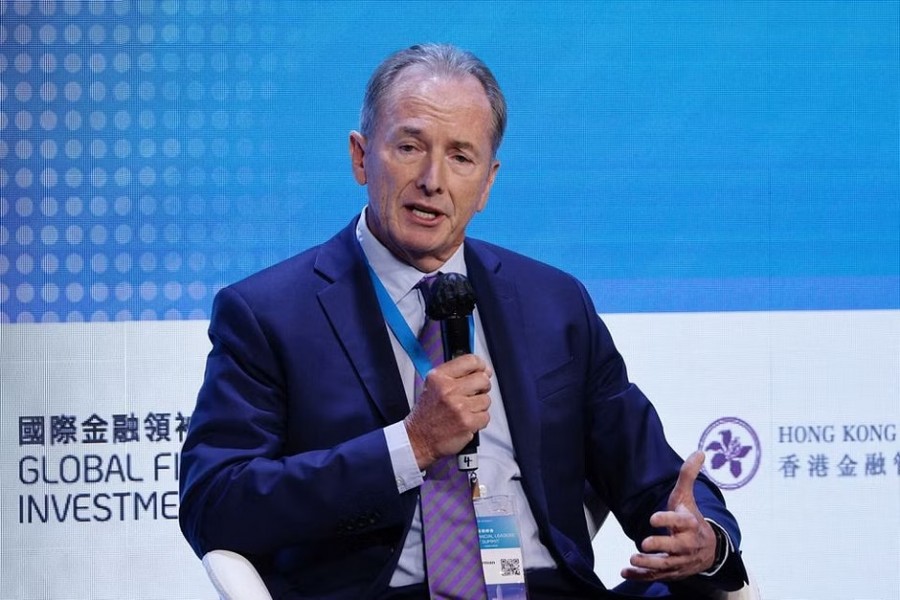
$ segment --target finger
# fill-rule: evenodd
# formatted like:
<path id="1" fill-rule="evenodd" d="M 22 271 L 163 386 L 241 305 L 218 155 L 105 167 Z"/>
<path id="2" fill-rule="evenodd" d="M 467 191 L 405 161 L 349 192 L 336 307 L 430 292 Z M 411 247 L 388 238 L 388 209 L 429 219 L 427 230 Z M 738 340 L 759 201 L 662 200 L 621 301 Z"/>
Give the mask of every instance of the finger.
<path id="1" fill-rule="evenodd" d="M 479 356 L 474 354 L 464 354 L 444 363 L 435 368 L 440 370 L 452 377 L 462 377 L 473 373 L 482 372 L 487 372 L 489 369 L 485 360 Z"/>
<path id="2" fill-rule="evenodd" d="M 672 576 L 673 570 L 665 567 L 665 556 L 661 555 L 657 557 L 651 555 L 641 554 L 635 554 L 630 559 L 630 565 L 622 569 L 620 574 L 623 578 L 628 579 L 642 581 L 653 581 L 667 579 Z"/>
<path id="3" fill-rule="evenodd" d="M 659 511 L 651 516 L 650 523 L 654 528 L 665 528 L 674 533 L 686 531 L 695 531 L 698 527 L 698 517 L 686 507 L 682 505 L 671 511 Z"/>
<path id="4" fill-rule="evenodd" d="M 454 406 L 467 410 L 486 410 L 490 403 L 490 395 L 491 383 L 489 379 L 480 374 L 472 374 L 455 379 L 447 379 L 435 384 L 440 389 L 440 393 Z"/>
<path id="5" fill-rule="evenodd" d="M 477 414 L 488 413 L 491 403 L 490 396 L 486 393 L 480 393 L 470 396 L 466 400 L 466 406 L 468 411 Z"/>
<path id="6" fill-rule="evenodd" d="M 476 415 L 473 432 L 473 438 L 475 433 L 484 429 L 487 427 L 490 421 L 490 416 L 488 412 L 483 412 Z"/>
<path id="7" fill-rule="evenodd" d="M 668 506 L 670 510 L 674 510 L 677 506 L 682 505 L 690 507 L 694 506 L 694 498 L 693 487 L 699 473 L 702 468 L 705 458 L 705 454 L 698 450 L 691 454 L 684 463 L 681 468 L 679 474 L 678 479 L 670 496 Z"/>
<path id="8" fill-rule="evenodd" d="M 690 572 L 681 570 L 662 571 L 651 569 L 646 569 L 635 567 L 625 567 L 620 573 L 621 577 L 627 580 L 647 582 L 656 581 L 675 581 L 687 578 L 692 574 Z"/>
<path id="9" fill-rule="evenodd" d="M 630 560 L 631 565 L 622 570 L 623 577 L 644 580 L 670 580 L 681 579 L 696 572 L 692 567 L 693 560 L 689 558 L 673 556 L 663 553 L 640 553 L 632 556 Z"/>
<path id="10" fill-rule="evenodd" d="M 484 371 L 478 370 L 471 371 L 464 366 L 456 365 L 449 363 L 445 363 L 429 371 L 424 382 L 424 389 L 435 391 L 439 396 L 449 397 L 454 395 L 461 396 L 475 396 L 488 393 L 492 386 L 490 377 Z"/>
<path id="11" fill-rule="evenodd" d="M 623 579 L 635 581 L 655 581 L 658 577 L 656 572 L 633 567 L 626 567 L 621 570 L 620 575 Z"/>
<path id="12" fill-rule="evenodd" d="M 666 553 L 649 553 L 643 552 L 634 554 L 630 558 L 630 565 L 641 570 L 663 573 L 672 571 L 678 568 L 679 562 L 673 557 Z"/>
<path id="13" fill-rule="evenodd" d="M 473 395 L 488 394 L 492 387 L 491 379 L 483 372 L 473 372 L 459 379 L 464 383 L 468 391 L 469 395 Z"/>
<path id="14" fill-rule="evenodd" d="M 689 538 L 684 535 L 673 535 L 671 536 L 649 536 L 642 541 L 640 548 L 643 553 L 664 553 L 675 556 L 690 552 L 691 547 Z"/>

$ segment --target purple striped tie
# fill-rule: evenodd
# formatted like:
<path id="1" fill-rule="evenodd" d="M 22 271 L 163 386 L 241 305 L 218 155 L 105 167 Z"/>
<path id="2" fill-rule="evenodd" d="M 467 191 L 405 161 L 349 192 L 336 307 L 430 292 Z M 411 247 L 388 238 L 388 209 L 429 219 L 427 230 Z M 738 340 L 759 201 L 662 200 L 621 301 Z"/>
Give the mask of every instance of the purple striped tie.
<path id="1" fill-rule="evenodd" d="M 462 600 L 482 600 L 487 598 L 478 542 L 478 536 L 472 497 L 472 491 L 467 474 L 458 469 L 455 455 L 438 460 L 428 468 L 421 489 L 421 508 L 423 524 L 427 576 L 431 599 Z M 435 367 L 444 362 L 440 323 L 427 318 L 418 339 Z M 434 276 L 423 278 L 418 286 L 426 301 Z M 415 398 L 421 394 L 423 382 L 417 374 L 415 385 Z"/>

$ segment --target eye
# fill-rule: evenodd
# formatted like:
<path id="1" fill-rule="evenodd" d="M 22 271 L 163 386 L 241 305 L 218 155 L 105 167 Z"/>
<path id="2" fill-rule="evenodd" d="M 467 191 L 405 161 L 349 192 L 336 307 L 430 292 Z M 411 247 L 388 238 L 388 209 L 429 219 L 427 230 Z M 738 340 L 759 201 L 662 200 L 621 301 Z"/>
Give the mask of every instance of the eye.
<path id="1" fill-rule="evenodd" d="M 466 156 L 461 154 L 455 154 L 450 158 L 455 162 L 462 164 L 468 164 L 473 162 Z"/>
<path id="2" fill-rule="evenodd" d="M 405 143 L 407 144 L 402 144 L 398 145 L 398 150 L 402 153 L 407 153 L 405 154 L 411 153 L 415 151 L 415 146 L 412 144 Z"/>

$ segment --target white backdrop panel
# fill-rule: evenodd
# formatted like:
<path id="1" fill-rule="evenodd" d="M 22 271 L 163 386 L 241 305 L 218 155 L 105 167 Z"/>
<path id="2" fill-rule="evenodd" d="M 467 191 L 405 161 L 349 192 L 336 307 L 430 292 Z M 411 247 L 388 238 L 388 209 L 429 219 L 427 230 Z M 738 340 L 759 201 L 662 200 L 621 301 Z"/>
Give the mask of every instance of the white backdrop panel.
<path id="1" fill-rule="evenodd" d="M 743 456 L 730 456 L 742 465 L 740 476 L 711 464 L 717 450 L 708 450 L 707 471 L 720 485 L 743 527 L 745 556 L 768 600 L 900 599 L 900 442 L 900 311 L 855 311 L 851 312 L 717 313 L 612 315 L 605 318 L 629 366 L 631 377 L 656 402 L 673 446 L 683 454 L 722 440 L 722 432 L 730 429 L 734 448 L 750 447 Z M 214 597 L 200 565 L 180 535 L 176 519 L 177 462 L 182 426 L 190 415 L 208 347 L 205 321 L 3 325 L 0 334 L 2 362 L 2 441 L 0 509 L 2 533 L 2 579 L 0 599 L 189 599 Z M 633 547 L 610 521 L 595 541 L 598 574 L 609 584 L 614 584 Z M 879 577 L 868 576 L 878 564 Z"/>

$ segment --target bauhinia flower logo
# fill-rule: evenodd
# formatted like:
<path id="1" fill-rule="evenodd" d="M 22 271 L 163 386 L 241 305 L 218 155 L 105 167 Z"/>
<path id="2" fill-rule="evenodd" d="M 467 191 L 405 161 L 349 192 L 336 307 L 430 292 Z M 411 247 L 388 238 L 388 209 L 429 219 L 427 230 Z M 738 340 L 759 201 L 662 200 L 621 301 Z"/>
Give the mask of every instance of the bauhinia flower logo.
<path id="1" fill-rule="evenodd" d="M 740 459 L 745 458 L 753 448 L 752 446 L 745 446 L 741 445 L 739 437 L 733 437 L 731 429 L 723 429 L 718 432 L 722 439 L 721 443 L 717 441 L 713 441 L 703 449 L 708 452 L 713 451 L 714 453 L 711 462 L 712 469 L 717 470 L 728 463 L 731 474 L 736 478 L 740 478 L 742 471 L 742 464 Z"/>
<path id="2" fill-rule="evenodd" d="M 748 423 L 736 417 L 725 417 L 714 421 L 702 434 L 698 447 L 706 453 L 707 459 L 704 471 L 721 489 L 735 489 L 746 485 L 757 472 L 761 461 L 761 450 L 758 436 Z M 741 440 L 747 440 L 746 444 Z"/>

